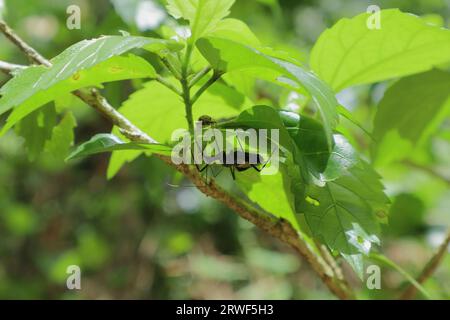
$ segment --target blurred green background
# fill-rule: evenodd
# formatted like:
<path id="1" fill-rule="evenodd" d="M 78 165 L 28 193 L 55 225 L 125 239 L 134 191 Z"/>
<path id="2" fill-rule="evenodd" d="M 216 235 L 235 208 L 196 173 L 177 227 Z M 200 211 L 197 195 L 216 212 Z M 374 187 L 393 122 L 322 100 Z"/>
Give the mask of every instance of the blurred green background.
<path id="1" fill-rule="evenodd" d="M 74 163 L 65 163 L 45 153 L 30 162 L 21 138 L 12 132 L 0 140 L 0 299 L 82 299 L 86 298 L 149 299 L 334 299 L 305 262 L 298 259 L 289 248 L 260 232 L 232 212 L 180 181 L 174 173 L 158 160 L 144 157 L 125 167 L 111 182 L 106 180 L 107 156 L 99 156 Z M 38 0 L 0 0 L 4 5 L 3 16 L 22 37 L 47 57 L 53 57 L 75 42 L 105 34 L 119 34 L 120 29 L 135 34 L 154 35 L 158 30 L 158 22 L 167 20 L 159 1 L 146 1 L 148 13 L 138 0 Z M 292 0 L 237 0 L 231 15 L 247 22 L 264 44 L 288 52 L 301 61 L 307 61 L 309 50 L 322 31 L 343 17 L 351 17 L 365 11 L 369 4 L 376 4 L 383 8 L 395 7 L 427 18 L 432 23 L 448 26 L 450 21 L 450 0 L 395 0 L 389 1 L 333 0 L 308 1 Z M 414 275 L 418 273 L 441 240 L 445 227 L 450 225 L 450 197 L 449 184 L 429 172 L 401 164 L 392 164 L 378 169 L 386 179 L 387 190 L 393 202 L 390 225 L 384 229 L 383 252 Z M 370 130 L 376 100 L 384 93 L 385 85 L 373 85 L 347 90 L 339 94 L 340 101 L 352 110 L 356 118 Z M 448 122 L 410 157 L 417 157 L 448 175 L 450 159 L 450 126 Z M 110 132 L 111 126 L 93 111 L 74 100 L 62 101 L 75 109 L 77 118 L 76 140 L 81 143 L 97 133 Z M 395 298 L 404 280 L 397 272 L 382 269 L 383 290 L 370 291 L 345 267 L 362 298 Z M 448 255 L 434 277 L 425 284 L 435 298 L 450 299 L 450 259 Z M 127 98 L 136 83 L 125 82 L 109 84 L 103 91 L 113 105 L 118 106 Z M 66 267 L 73 263 L 82 268 L 82 291 L 71 291 L 66 288 Z M 26 64 L 28 60 L 0 36 L 0 60 Z M 82 14 L 81 30 L 67 30 L 66 25 L 66 8 L 73 3 L 80 6 Z M 367 137 L 344 121 L 341 129 L 351 134 L 362 151 L 367 151 Z M 271 94 L 273 88 L 261 86 L 262 96 Z M 9 79 L 6 75 L 0 74 L 0 86 Z M 174 182 L 185 187 L 173 187 Z"/>

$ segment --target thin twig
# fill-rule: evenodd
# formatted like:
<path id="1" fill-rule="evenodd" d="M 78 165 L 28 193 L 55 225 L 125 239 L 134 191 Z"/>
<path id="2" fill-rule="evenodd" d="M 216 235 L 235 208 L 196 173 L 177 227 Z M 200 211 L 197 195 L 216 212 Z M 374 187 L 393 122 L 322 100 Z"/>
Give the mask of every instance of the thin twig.
<path id="1" fill-rule="evenodd" d="M 289 223 L 283 220 L 280 220 L 269 214 L 257 210 L 240 199 L 231 195 L 212 182 L 207 185 L 196 170 L 187 165 L 176 165 L 171 161 L 170 157 L 155 155 L 159 158 L 172 167 L 182 173 L 194 183 L 200 191 L 224 204 L 243 218 L 251 222 L 271 235 L 288 244 L 292 247 L 303 257 L 308 261 L 311 266 L 331 292 L 341 299 L 353 299 L 354 295 L 347 283 L 335 277 L 326 262 L 319 256 L 317 256 L 307 243 Z M 111 106 L 105 98 L 95 89 L 81 90 L 74 92 L 76 96 L 99 112 L 116 126 L 120 128 L 122 133 L 127 136 L 130 140 L 151 143 L 156 143 L 156 141 L 134 125 L 125 117 Z M 30 58 L 35 62 L 51 67 L 51 63 L 23 41 L 5 22 L 0 20 L 0 30 Z M 187 81 L 184 85 L 188 86 Z"/>
<path id="2" fill-rule="evenodd" d="M 448 252 L 448 248 L 450 244 L 450 228 L 447 232 L 446 237 L 442 244 L 439 247 L 437 251 L 428 262 L 425 266 L 423 270 L 417 279 L 418 284 L 423 284 L 426 280 L 432 276 Z M 403 293 L 399 299 L 405 300 L 409 300 L 414 298 L 417 292 L 417 288 L 411 284 Z"/>
<path id="3" fill-rule="evenodd" d="M 345 280 L 342 269 L 341 268 L 338 264 L 337 262 L 331 254 L 329 250 L 326 246 L 322 244 L 315 240 L 316 246 L 320 251 L 324 260 L 325 260 L 333 271 L 334 275 L 339 279 L 343 281 L 345 281 Z"/>
<path id="4" fill-rule="evenodd" d="M 14 71 L 19 69 L 23 69 L 27 67 L 26 66 L 10 63 L 2 61 L 0 61 L 0 71 L 5 72 L 3 73 L 9 74 Z"/>
<path id="5" fill-rule="evenodd" d="M 193 104 L 197 101 L 204 92 L 218 80 L 221 78 L 222 75 L 223 74 L 215 70 L 214 73 L 210 79 L 197 91 L 193 97 L 192 96 L 191 103 Z"/>
<path id="6" fill-rule="evenodd" d="M 191 98 L 190 90 L 187 79 L 183 76 L 184 77 L 180 80 L 182 88 L 182 96 L 185 107 L 185 112 L 186 118 L 188 125 L 190 134 L 192 135 L 194 134 L 194 130 L 193 115 L 192 108 L 193 104 Z"/>
<path id="7" fill-rule="evenodd" d="M 189 65 L 192 52 L 192 44 L 187 44 L 185 55 L 182 61 L 181 76 L 180 83 L 181 83 L 183 95 L 182 95 L 185 108 L 185 112 L 186 118 L 188 125 L 190 134 L 193 135 L 194 133 L 193 113 L 192 109 L 194 102 L 191 98 L 191 93 L 188 80 L 189 72 Z"/>
<path id="8" fill-rule="evenodd" d="M 203 77 L 209 73 L 212 69 L 209 65 L 208 67 L 206 67 L 200 71 L 190 80 L 189 84 L 189 88 L 191 88 L 200 81 Z"/>
<path id="9" fill-rule="evenodd" d="M 182 91 L 181 91 L 175 86 L 167 80 L 159 75 L 154 79 L 157 81 L 168 88 L 174 92 L 178 95 L 182 96 L 183 95 Z"/>
<path id="10" fill-rule="evenodd" d="M 27 57 L 31 59 L 35 63 L 44 65 L 48 67 L 51 66 L 50 61 L 46 59 L 33 48 L 24 41 L 7 25 L 5 21 L 0 20 L 0 31 L 14 44 L 22 51 L 25 53 Z"/>

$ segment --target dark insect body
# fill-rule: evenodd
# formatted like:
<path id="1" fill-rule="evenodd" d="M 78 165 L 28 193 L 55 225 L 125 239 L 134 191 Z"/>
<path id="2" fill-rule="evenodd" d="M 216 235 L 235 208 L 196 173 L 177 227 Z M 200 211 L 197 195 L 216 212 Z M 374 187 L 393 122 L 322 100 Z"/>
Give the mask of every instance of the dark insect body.
<path id="1" fill-rule="evenodd" d="M 217 164 L 230 169 L 233 180 L 236 180 L 235 171 L 243 172 L 248 170 L 252 168 L 258 172 L 260 172 L 264 169 L 268 162 L 269 161 L 265 162 L 263 157 L 261 155 L 244 151 L 244 150 L 238 138 L 238 140 L 241 150 L 236 150 L 226 153 L 224 150 L 217 155 L 213 156 L 204 156 L 206 164 L 201 168 L 197 163 L 196 166 L 200 173 L 207 171 L 211 164 Z M 218 122 L 208 115 L 204 115 L 199 117 L 198 121 L 202 122 L 202 125 L 214 127 Z M 220 174 L 221 170 L 220 172 L 212 176 L 216 177 Z M 260 168 L 261 164 L 263 166 Z"/>
<path id="2" fill-rule="evenodd" d="M 234 181 L 236 179 L 235 174 L 236 171 L 243 172 L 253 168 L 256 172 L 261 172 L 267 164 L 264 159 L 261 155 L 239 150 L 235 150 L 228 153 L 222 152 L 218 155 L 210 157 L 206 157 L 206 163 L 201 169 L 199 165 L 196 165 L 197 169 L 202 172 L 208 169 L 210 165 L 215 163 L 220 165 L 226 168 L 229 168 Z M 263 166 L 260 168 L 261 164 Z"/>

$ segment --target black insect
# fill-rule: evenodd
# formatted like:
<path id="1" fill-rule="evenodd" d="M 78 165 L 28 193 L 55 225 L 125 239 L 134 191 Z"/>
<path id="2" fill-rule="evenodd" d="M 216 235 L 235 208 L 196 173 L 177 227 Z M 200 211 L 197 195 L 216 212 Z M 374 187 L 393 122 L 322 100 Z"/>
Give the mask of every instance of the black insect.
<path id="1" fill-rule="evenodd" d="M 206 164 L 202 167 L 196 164 L 197 170 L 201 173 L 208 169 L 212 164 L 218 164 L 225 168 L 229 168 L 231 174 L 234 181 L 236 179 L 235 175 L 236 171 L 243 172 L 253 168 L 253 169 L 260 173 L 266 166 L 269 161 L 265 162 L 264 158 L 259 154 L 249 152 L 241 150 L 235 150 L 228 153 L 224 151 L 215 156 L 210 157 L 204 156 Z M 212 174 L 216 178 L 221 171 L 216 174 Z"/>
<path id="2" fill-rule="evenodd" d="M 214 178 L 215 178 L 222 172 L 223 168 L 229 168 L 233 180 L 236 180 L 236 172 L 243 172 L 253 168 L 256 172 L 261 172 L 271 160 L 265 161 L 263 156 L 259 154 L 245 151 L 238 137 L 237 140 L 241 150 L 234 150 L 227 153 L 226 151 L 222 151 L 215 155 L 211 156 L 203 155 L 204 165 L 194 164 L 200 173 L 206 172 L 206 181 L 208 181 L 208 170 L 209 168 Z M 214 127 L 218 122 L 207 115 L 203 115 L 197 120 L 201 122 L 203 126 L 207 126 Z M 213 169 L 213 165 L 217 165 L 221 167 L 219 171 L 215 173 Z M 191 148 L 192 157 L 194 160 L 194 155 Z M 201 151 L 201 147 L 198 144 L 198 146 Z"/>
<path id="3" fill-rule="evenodd" d="M 199 117 L 198 121 L 201 122 L 203 126 L 213 126 L 217 124 L 217 121 L 216 121 L 211 117 L 207 115 L 203 115 Z"/>

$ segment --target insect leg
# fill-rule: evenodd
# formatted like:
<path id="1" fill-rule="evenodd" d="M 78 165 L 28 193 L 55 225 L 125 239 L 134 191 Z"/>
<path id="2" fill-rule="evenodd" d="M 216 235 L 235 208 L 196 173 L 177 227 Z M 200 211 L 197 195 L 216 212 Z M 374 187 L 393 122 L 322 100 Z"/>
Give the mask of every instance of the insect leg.
<path id="1" fill-rule="evenodd" d="M 256 170 L 256 171 L 260 173 L 263 169 L 264 169 L 265 165 L 261 169 L 256 166 L 258 165 L 251 164 L 251 167 Z M 266 163 L 267 165 L 267 162 Z"/>
<path id="2" fill-rule="evenodd" d="M 233 180 L 236 180 L 235 173 L 235 168 L 236 167 L 232 166 L 231 165 L 230 170 Z"/>
<path id="3" fill-rule="evenodd" d="M 218 177 L 223 170 L 223 167 L 220 167 L 220 169 L 214 173 L 213 167 L 211 167 L 211 170 L 214 178 L 217 178 L 217 175 Z"/>

